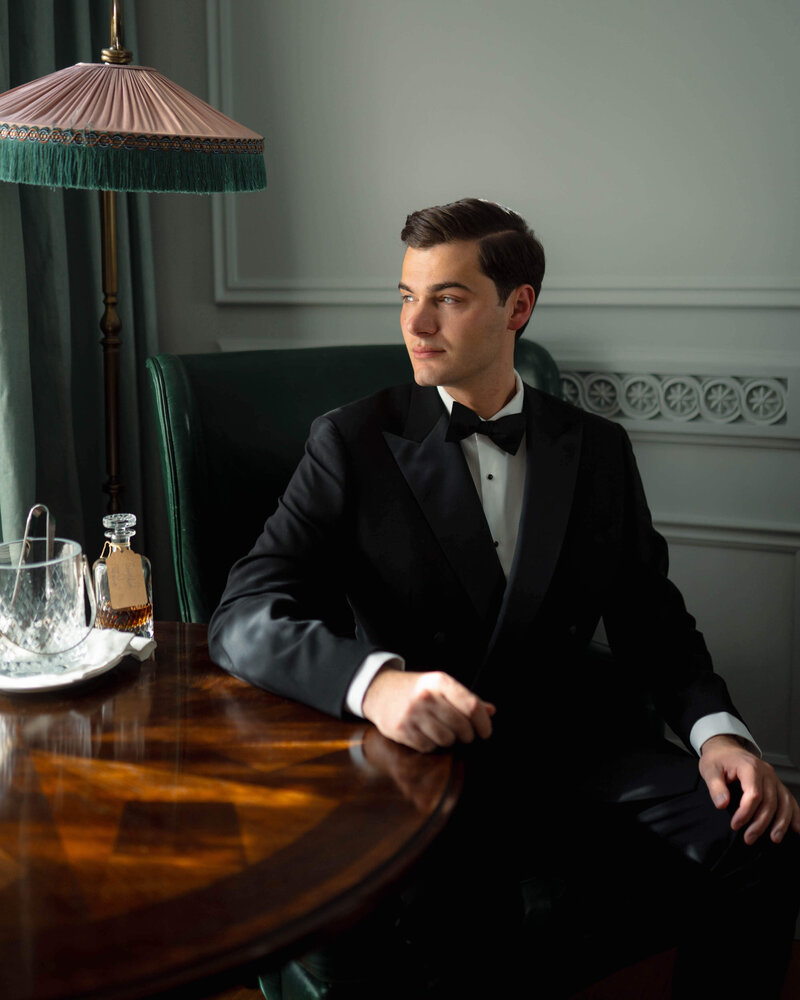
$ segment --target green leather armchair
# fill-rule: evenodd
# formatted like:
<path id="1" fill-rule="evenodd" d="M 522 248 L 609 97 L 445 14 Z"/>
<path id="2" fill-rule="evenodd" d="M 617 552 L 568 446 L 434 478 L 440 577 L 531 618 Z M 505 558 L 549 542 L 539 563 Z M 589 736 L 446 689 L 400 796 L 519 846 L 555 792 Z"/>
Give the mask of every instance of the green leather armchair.
<path id="1" fill-rule="evenodd" d="M 208 622 L 219 600 L 232 563 L 250 550 L 301 457 L 311 421 L 319 414 L 383 388 L 412 380 L 412 372 L 405 347 L 401 344 L 313 348 L 195 355 L 159 355 L 146 360 L 154 397 L 180 617 L 185 622 Z M 558 369 L 546 349 L 524 338 L 517 343 L 516 365 L 526 383 L 560 396 L 561 386 Z"/>

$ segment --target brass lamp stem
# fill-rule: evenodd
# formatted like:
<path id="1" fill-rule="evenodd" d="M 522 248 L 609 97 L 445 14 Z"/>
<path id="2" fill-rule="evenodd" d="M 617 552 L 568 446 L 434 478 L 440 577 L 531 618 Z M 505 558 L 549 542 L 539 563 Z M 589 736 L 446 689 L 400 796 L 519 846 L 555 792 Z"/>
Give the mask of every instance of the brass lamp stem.
<path id="1" fill-rule="evenodd" d="M 106 459 L 108 478 L 103 490 L 109 495 L 108 513 L 118 513 L 120 508 L 119 500 L 123 489 L 120 474 L 120 412 L 119 391 L 120 371 L 119 354 L 122 341 L 120 337 L 121 323 L 117 310 L 118 274 L 116 195 L 114 191 L 101 191 L 101 204 L 102 281 L 105 310 L 100 322 L 104 365 L 105 429 Z M 121 0 L 111 0 L 110 47 L 102 50 L 102 61 L 109 64 L 123 65 L 131 63 L 132 53 L 123 46 L 123 21 Z"/>
<path id="2" fill-rule="evenodd" d="M 121 0 L 112 0 L 110 30 L 111 35 L 110 48 L 102 49 L 102 62 L 116 64 L 129 64 L 132 60 L 132 52 L 124 48 L 123 41 L 123 25 L 122 4 Z"/>
<path id="3" fill-rule="evenodd" d="M 122 489 L 119 464 L 120 441 L 119 426 L 119 354 L 122 341 L 119 335 L 121 323 L 117 310 L 118 272 L 116 209 L 116 193 L 112 191 L 101 191 L 102 282 L 105 310 L 99 324 L 103 335 L 101 343 L 103 349 L 105 400 L 105 431 L 106 461 L 108 478 L 103 490 L 109 494 L 108 513 L 119 513 L 119 500 Z"/>

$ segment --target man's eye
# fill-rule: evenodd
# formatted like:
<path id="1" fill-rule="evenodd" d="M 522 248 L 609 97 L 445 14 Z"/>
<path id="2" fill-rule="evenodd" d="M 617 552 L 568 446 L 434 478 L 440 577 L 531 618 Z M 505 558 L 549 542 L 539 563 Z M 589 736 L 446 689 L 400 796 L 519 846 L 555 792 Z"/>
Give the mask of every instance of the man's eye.
<path id="1" fill-rule="evenodd" d="M 451 296 L 442 296 L 441 301 L 446 304 L 454 304 L 458 302 L 458 300 Z"/>
<path id="2" fill-rule="evenodd" d="M 401 303 L 403 304 L 411 302 L 414 298 L 409 294 L 404 294 L 406 295 L 401 295 Z"/>

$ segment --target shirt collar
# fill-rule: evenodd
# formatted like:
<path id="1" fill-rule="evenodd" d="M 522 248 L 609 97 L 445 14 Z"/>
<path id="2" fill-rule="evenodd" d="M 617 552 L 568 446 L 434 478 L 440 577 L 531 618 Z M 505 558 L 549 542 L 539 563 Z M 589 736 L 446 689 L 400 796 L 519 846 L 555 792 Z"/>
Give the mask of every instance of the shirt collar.
<path id="1" fill-rule="evenodd" d="M 520 376 L 516 370 L 514 370 L 515 384 L 515 392 L 511 399 L 496 413 L 488 419 L 496 419 L 508 415 L 522 412 L 523 408 L 524 394 L 522 390 L 522 382 Z M 449 414 L 452 410 L 454 399 L 443 386 L 437 386 L 437 390 Z"/>

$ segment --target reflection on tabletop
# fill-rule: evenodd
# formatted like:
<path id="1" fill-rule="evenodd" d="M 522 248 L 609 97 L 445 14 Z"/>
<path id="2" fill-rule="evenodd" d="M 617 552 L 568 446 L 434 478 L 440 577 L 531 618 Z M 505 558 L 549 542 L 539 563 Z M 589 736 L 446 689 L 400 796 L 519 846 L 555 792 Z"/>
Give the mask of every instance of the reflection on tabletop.
<path id="1" fill-rule="evenodd" d="M 156 622 L 157 649 L 142 663 L 128 656 L 106 673 L 70 687 L 35 693 L 0 693 L 0 998 L 47 1000 L 86 995 L 148 996 L 170 986 L 297 947 L 333 921 L 348 919 L 414 862 L 443 828 L 458 797 L 462 773 L 450 755 L 420 755 L 390 742 L 360 721 L 342 721 L 269 694 L 218 669 L 209 659 L 205 626 Z"/>

